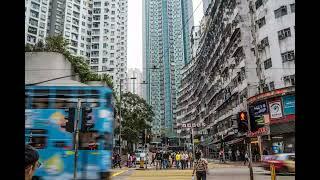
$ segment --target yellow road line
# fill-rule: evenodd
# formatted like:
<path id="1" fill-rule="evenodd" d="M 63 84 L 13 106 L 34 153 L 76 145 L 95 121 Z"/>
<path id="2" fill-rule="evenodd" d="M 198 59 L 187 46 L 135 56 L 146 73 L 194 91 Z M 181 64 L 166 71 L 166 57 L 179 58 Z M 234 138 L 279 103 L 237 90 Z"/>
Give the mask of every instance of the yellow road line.
<path id="1" fill-rule="evenodd" d="M 118 172 L 111 175 L 111 177 L 117 176 L 129 170 L 124 170 L 119 172 Z"/>

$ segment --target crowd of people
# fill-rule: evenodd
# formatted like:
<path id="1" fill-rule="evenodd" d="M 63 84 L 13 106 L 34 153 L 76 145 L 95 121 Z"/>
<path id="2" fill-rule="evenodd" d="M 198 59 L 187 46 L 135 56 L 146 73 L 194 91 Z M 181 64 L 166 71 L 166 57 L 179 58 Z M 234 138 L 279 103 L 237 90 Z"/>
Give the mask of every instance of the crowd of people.
<path id="1" fill-rule="evenodd" d="M 151 165 L 156 166 L 156 169 L 166 169 L 174 167 L 178 169 L 183 169 L 192 168 L 193 164 L 193 156 L 191 152 L 175 152 L 157 151 L 156 153 L 152 154 L 152 158 Z"/>

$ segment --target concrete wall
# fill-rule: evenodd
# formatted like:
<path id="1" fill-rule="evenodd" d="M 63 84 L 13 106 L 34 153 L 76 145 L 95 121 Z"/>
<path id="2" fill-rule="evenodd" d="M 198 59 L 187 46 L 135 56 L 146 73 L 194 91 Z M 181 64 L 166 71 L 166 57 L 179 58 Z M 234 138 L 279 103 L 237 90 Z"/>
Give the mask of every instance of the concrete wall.
<path id="1" fill-rule="evenodd" d="M 71 63 L 67 60 L 65 58 L 62 54 L 53 52 L 26 52 L 25 55 L 25 82 L 26 84 L 30 83 L 34 83 L 44 81 L 50 79 L 66 76 L 73 74 Z M 64 78 L 64 80 L 74 80 L 77 78 L 73 77 L 66 77 L 68 78 Z"/>

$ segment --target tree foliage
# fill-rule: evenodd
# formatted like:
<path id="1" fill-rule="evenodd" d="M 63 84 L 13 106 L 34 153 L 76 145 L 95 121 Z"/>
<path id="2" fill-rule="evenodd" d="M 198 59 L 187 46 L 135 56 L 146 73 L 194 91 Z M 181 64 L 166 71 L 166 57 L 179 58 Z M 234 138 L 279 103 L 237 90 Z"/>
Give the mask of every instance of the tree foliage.
<path id="1" fill-rule="evenodd" d="M 121 126 L 122 124 L 121 134 L 122 132 L 122 138 L 126 140 L 130 143 L 136 143 L 138 140 L 138 138 L 134 138 L 139 136 L 139 133 L 143 133 L 146 128 L 149 134 L 151 130 L 151 126 L 149 125 L 153 118 L 154 114 L 150 105 L 148 105 L 146 101 L 137 95 L 129 92 L 126 93 L 122 94 L 121 103 L 121 112 L 122 118 L 123 120 Z M 119 111 L 120 104 L 117 101 L 117 111 Z"/>
<path id="2" fill-rule="evenodd" d="M 84 58 L 80 56 L 75 56 L 71 54 L 68 50 L 68 48 L 69 42 L 65 39 L 64 39 L 62 35 L 58 35 L 60 36 L 48 36 L 45 40 L 45 44 L 41 41 L 40 41 L 34 45 L 26 44 L 25 48 L 25 52 L 57 52 L 63 54 L 69 61 L 72 65 L 74 68 L 75 73 L 79 73 L 80 81 L 84 83 L 84 82 L 91 81 L 104 81 L 111 88 L 113 88 L 113 85 L 111 77 L 107 75 L 103 75 L 101 76 L 91 71 L 89 66 L 86 62 Z"/>

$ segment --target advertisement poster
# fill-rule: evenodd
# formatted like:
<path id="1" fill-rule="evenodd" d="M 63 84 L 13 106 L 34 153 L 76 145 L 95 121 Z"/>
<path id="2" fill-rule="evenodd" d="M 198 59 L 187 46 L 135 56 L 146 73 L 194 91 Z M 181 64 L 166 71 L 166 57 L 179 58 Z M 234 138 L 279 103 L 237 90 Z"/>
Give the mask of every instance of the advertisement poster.
<path id="1" fill-rule="evenodd" d="M 282 118 L 283 116 L 282 109 L 281 100 L 277 100 L 275 101 L 269 102 L 270 120 L 271 119 L 275 119 Z"/>
<path id="2" fill-rule="evenodd" d="M 282 98 L 283 102 L 283 107 L 284 105 L 283 109 L 284 115 L 295 114 L 295 96 L 285 96 Z"/>
<path id="3" fill-rule="evenodd" d="M 268 113 L 268 110 L 266 101 L 261 101 L 263 102 L 260 102 L 250 106 L 249 108 L 250 110 L 250 117 L 254 119 L 259 127 L 265 126 L 263 125 L 266 123 L 265 120 L 264 115 Z"/>

